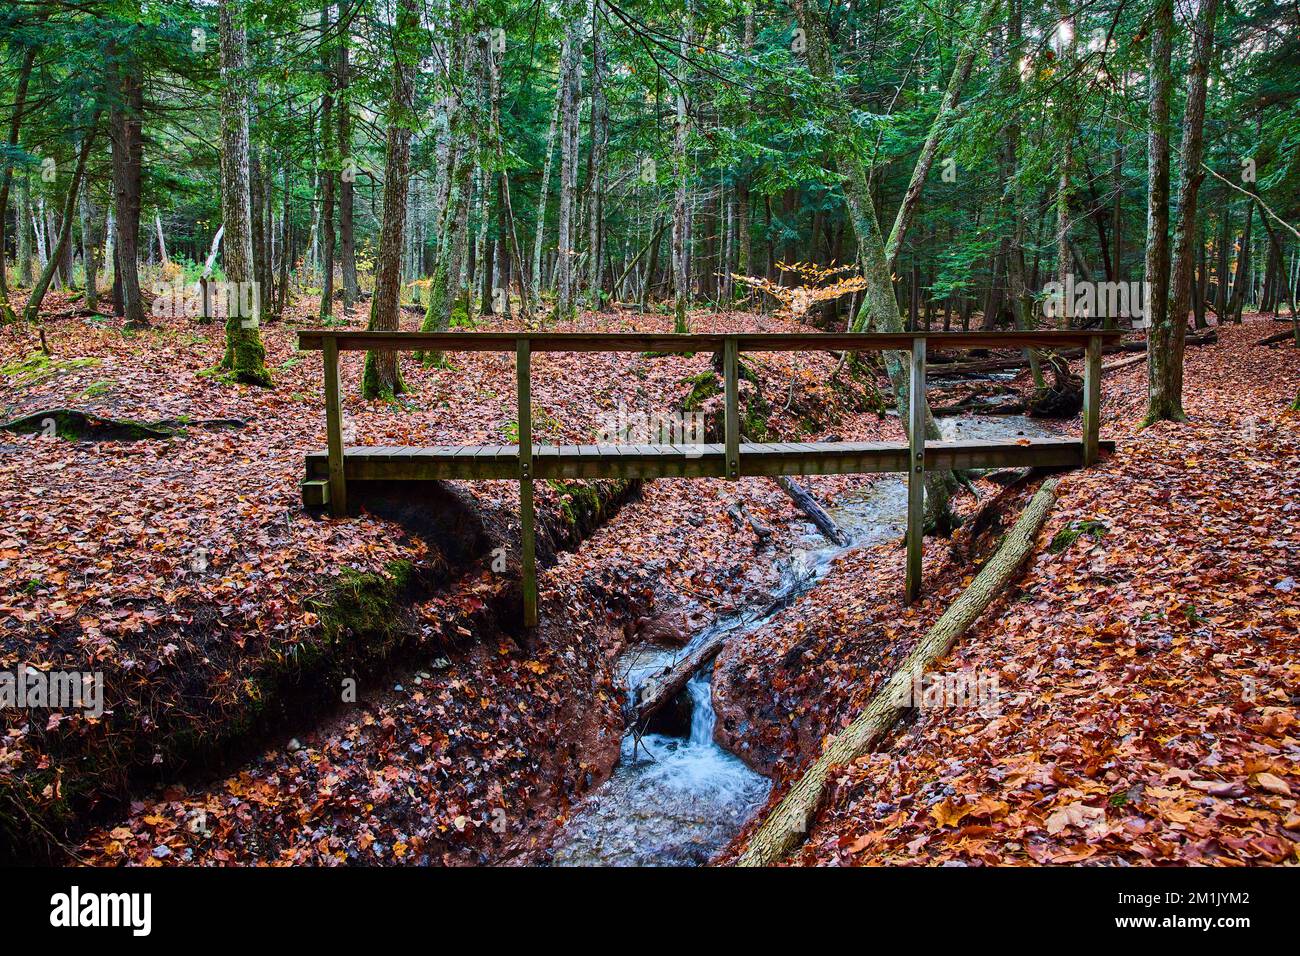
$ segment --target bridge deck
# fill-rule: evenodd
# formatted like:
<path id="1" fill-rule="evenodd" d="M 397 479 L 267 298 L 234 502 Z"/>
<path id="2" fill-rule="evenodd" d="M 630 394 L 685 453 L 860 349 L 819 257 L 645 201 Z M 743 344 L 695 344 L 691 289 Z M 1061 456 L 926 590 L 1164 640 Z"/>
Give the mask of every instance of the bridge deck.
<path id="1" fill-rule="evenodd" d="M 533 476 L 537 478 L 601 478 L 726 477 L 725 444 L 694 445 L 533 445 Z M 343 449 L 344 473 L 347 481 L 384 480 L 517 479 L 519 475 L 519 448 L 515 445 L 408 447 L 356 446 Z M 739 472 L 743 476 L 809 475 L 908 471 L 909 445 L 904 442 L 870 443 L 841 442 L 833 443 L 742 443 L 739 447 Z M 1075 439 L 1037 438 L 1006 442 L 966 441 L 926 442 L 925 453 L 926 468 L 940 470 L 1026 466 L 1076 468 L 1084 464 L 1084 442 Z M 323 450 L 307 455 L 307 480 L 326 480 L 329 476 L 328 452 Z"/>

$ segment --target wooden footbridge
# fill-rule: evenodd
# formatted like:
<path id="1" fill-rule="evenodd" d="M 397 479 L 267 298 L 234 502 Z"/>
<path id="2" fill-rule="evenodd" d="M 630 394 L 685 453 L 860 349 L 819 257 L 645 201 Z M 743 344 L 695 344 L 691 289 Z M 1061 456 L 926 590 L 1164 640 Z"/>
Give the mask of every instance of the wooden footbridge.
<path id="1" fill-rule="evenodd" d="M 328 448 L 307 456 L 303 494 L 306 505 L 329 505 L 334 516 L 346 515 L 348 484 L 379 480 L 516 479 L 520 484 L 522 542 L 521 567 L 526 626 L 537 624 L 537 592 L 532 481 L 541 478 L 696 478 L 896 472 L 908 473 L 906 596 L 910 602 L 920 594 L 925 471 L 1003 467 L 1076 468 L 1097 460 L 1102 343 L 1117 340 L 1119 332 L 1065 331 L 1005 333 L 683 334 L 615 333 L 473 333 L 355 332 L 320 330 L 299 332 L 299 349 L 323 351 Z M 546 351 L 590 352 L 721 353 L 724 373 L 724 442 L 682 445 L 653 444 L 533 445 L 531 431 L 531 354 Z M 343 446 L 338 353 L 370 349 L 404 351 L 504 351 L 516 354 L 519 444 L 415 447 Z M 910 351 L 909 442 L 752 443 L 741 441 L 738 393 L 740 352 L 819 351 Z M 1085 351 L 1083 430 L 1081 440 L 1036 438 L 1011 441 L 924 441 L 926 349 L 1055 348 L 1081 345 Z"/>

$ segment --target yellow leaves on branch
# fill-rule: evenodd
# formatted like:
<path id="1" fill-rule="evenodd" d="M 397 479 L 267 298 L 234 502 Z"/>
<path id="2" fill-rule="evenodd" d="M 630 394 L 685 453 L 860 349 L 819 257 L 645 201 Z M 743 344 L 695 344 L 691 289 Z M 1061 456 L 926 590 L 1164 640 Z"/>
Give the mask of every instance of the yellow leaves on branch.
<path id="1" fill-rule="evenodd" d="M 824 267 L 811 263 L 800 262 L 791 264 L 782 262 L 777 264 L 782 273 L 793 273 L 803 281 L 799 286 L 785 286 L 764 277 L 744 276 L 733 272 L 731 277 L 736 281 L 771 296 L 782 304 L 777 313 L 802 322 L 815 305 L 866 289 L 866 282 L 853 264 Z"/>

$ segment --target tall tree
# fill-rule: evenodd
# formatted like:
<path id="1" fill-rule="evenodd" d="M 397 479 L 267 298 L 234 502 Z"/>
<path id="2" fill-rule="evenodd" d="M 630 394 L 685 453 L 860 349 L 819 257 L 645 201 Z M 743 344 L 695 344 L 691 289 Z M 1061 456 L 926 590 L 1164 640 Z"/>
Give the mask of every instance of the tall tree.
<path id="1" fill-rule="evenodd" d="M 112 176 L 114 189 L 115 253 L 115 281 L 119 290 L 127 329 L 148 327 L 141 291 L 138 262 L 142 191 L 144 81 L 142 58 L 131 36 L 114 37 L 108 48 L 109 72 L 117 91 L 110 117 L 110 134 L 112 141 Z"/>
<path id="2" fill-rule="evenodd" d="M 249 106 L 247 68 L 247 34 L 242 0 L 220 0 L 218 13 L 221 51 L 220 68 L 221 88 L 220 109 L 221 131 L 221 199 L 224 235 L 223 270 L 233 292 L 227 295 L 229 313 L 225 324 L 226 348 L 220 367 L 232 373 L 239 382 L 269 387 L 272 381 L 265 367 L 265 352 L 260 336 L 261 289 L 256 282 L 253 264 L 252 225 L 249 161 Z M 252 283 L 253 295 L 245 297 L 241 291 Z M 246 314 L 245 303 L 251 304 L 251 314 Z"/>
<path id="3" fill-rule="evenodd" d="M 1171 347 L 1173 335 L 1169 310 L 1170 252 L 1168 231 L 1170 182 L 1170 114 L 1173 19 L 1173 0 L 1154 0 L 1148 73 L 1148 192 L 1145 258 L 1146 305 L 1149 328 L 1147 343 L 1148 369 L 1148 419 L 1155 408 L 1159 410 L 1152 420 L 1181 417 L 1181 408 L 1171 404 L 1165 387 L 1173 380 L 1166 367 L 1174 358 Z"/>
<path id="4" fill-rule="evenodd" d="M 557 235 L 556 292 L 556 317 L 561 320 L 570 319 L 576 306 L 575 258 L 579 224 L 576 217 L 578 175 L 584 19 L 581 4 L 576 0 L 566 0 L 562 8 L 565 27 L 561 58 L 562 99 L 559 120 L 561 166 Z"/>
<path id="5" fill-rule="evenodd" d="M 414 0 L 398 0 L 397 16 L 392 32 L 393 74 L 387 120 L 387 137 L 382 220 L 376 268 L 375 288 L 368 327 L 372 331 L 397 331 L 400 327 L 400 306 L 401 271 L 410 169 L 412 131 L 416 124 L 414 114 L 414 76 L 423 43 L 418 10 Z M 366 355 L 361 390 L 363 397 L 370 399 L 393 396 L 406 391 L 394 350 L 370 350 Z"/>

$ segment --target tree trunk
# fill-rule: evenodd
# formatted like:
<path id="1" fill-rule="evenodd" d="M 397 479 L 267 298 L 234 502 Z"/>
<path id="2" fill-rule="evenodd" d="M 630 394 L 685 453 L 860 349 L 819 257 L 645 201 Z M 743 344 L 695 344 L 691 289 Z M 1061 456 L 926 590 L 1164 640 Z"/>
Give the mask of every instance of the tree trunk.
<path id="1" fill-rule="evenodd" d="M 344 312 L 350 314 L 359 296 L 356 257 L 354 214 L 354 186 L 356 171 L 352 163 L 349 84 L 349 30 L 342 27 L 337 59 L 337 75 L 336 84 L 338 91 L 336 106 L 338 117 L 338 156 L 340 167 L 338 190 L 339 220 L 339 234 Z"/>
<path id="2" fill-rule="evenodd" d="M 223 270 L 229 291 L 227 295 L 226 346 L 221 368 L 232 372 L 239 382 L 270 387 L 271 381 L 264 363 L 265 354 L 259 331 L 262 288 L 256 283 L 253 259 L 251 194 L 249 174 L 249 101 L 246 74 L 247 58 L 247 35 L 243 20 L 244 9 L 240 0 L 219 0 L 220 55 L 221 195 L 224 241 Z M 252 294 L 246 304 L 242 290 L 251 282 Z"/>
<path id="3" fill-rule="evenodd" d="M 38 321 L 40 307 L 56 270 L 64 257 L 64 251 L 70 249 L 72 228 L 77 203 L 90 151 L 97 134 L 96 128 L 100 114 L 97 108 L 91 116 L 89 124 L 83 134 L 83 138 L 72 180 L 67 190 L 63 203 L 60 230 L 45 266 L 33 287 L 24 311 L 24 322 L 34 324 Z"/>
<path id="4" fill-rule="evenodd" d="M 608 138 L 608 109 L 604 87 L 606 56 L 600 33 L 601 8 L 598 1 L 591 4 L 591 22 L 593 57 L 591 90 L 590 143 L 588 178 L 589 207 L 588 244 L 588 307 L 594 313 L 602 310 L 604 246 L 603 223 L 605 183 L 605 166 Z"/>
<path id="5" fill-rule="evenodd" d="M 6 160 L 0 180 L 0 325 L 15 321 L 16 316 L 8 300 L 7 260 L 5 233 L 9 194 L 13 176 L 12 165 Z M 9 124 L 8 147 L 6 157 L 16 149 L 26 104 L 27 93 L 37 49 L 37 45 L 31 44 L 24 55 L 17 82 L 16 93 Z M 30 246 L 25 260 L 22 255 L 23 243 L 19 240 L 19 259 L 26 262 L 28 273 L 25 284 L 30 284 Z M 21 202 L 17 228 L 20 237 L 26 228 L 22 213 Z M 30 208 L 29 185 L 25 175 L 24 180 L 26 205 Z"/>
<path id="6" fill-rule="evenodd" d="M 552 114 L 546 142 L 546 151 L 537 207 L 537 219 L 534 237 L 531 272 L 529 278 L 532 298 L 540 303 L 542 263 L 542 254 L 544 239 L 547 201 L 549 197 L 550 183 L 558 124 L 564 93 L 564 85 L 562 81 L 557 84 L 556 102 Z"/>
<path id="7" fill-rule="evenodd" d="M 1169 313 L 1170 257 L 1168 228 L 1169 210 L 1169 188 L 1171 61 L 1173 25 L 1173 0 L 1155 0 L 1151 31 L 1151 51 L 1149 68 L 1148 185 L 1147 228 L 1145 259 L 1145 280 L 1147 284 L 1148 358 L 1148 420 L 1175 419 L 1182 417 L 1181 404 L 1166 391 L 1173 380 L 1166 367 L 1171 358 L 1172 331 Z"/>
<path id="8" fill-rule="evenodd" d="M 830 120 L 836 159 L 850 217 L 858 243 L 858 255 L 866 285 L 864 296 L 865 311 L 860 310 L 853 331 L 863 331 L 863 316 L 869 316 L 877 331 L 901 333 L 904 324 L 895 297 L 883 242 L 870 191 L 868 170 L 854 146 L 850 127 L 852 112 L 836 82 L 823 13 L 807 0 L 793 0 L 793 8 L 806 37 L 808 66 L 812 74 L 831 91 Z M 926 473 L 927 506 L 933 526 L 942 531 L 949 530 L 953 520 L 947 503 L 956 484 L 951 472 L 930 471 Z M 910 387 L 909 363 L 904 353 L 889 351 L 882 355 L 893 387 L 896 406 L 905 427 L 909 419 Z M 939 428 L 926 408 L 926 438 L 936 440 L 940 438 Z"/>
<path id="9" fill-rule="evenodd" d="M 690 236 L 689 175 L 687 146 L 690 129 L 690 114 L 685 85 L 685 75 L 678 76 L 675 98 L 675 123 L 673 149 L 675 190 L 672 232 L 672 260 L 674 280 L 674 332 L 685 333 L 690 331 L 688 316 L 690 293 L 690 265 L 691 247 Z M 693 38 L 693 13 L 691 0 L 685 0 L 679 38 L 680 68 L 684 75 Z"/>
<path id="10" fill-rule="evenodd" d="M 576 217 L 577 181 L 580 129 L 580 105 L 582 74 L 582 49 L 584 25 L 582 9 L 575 0 L 567 0 L 563 6 L 565 29 L 561 58 L 561 73 L 562 95 L 560 118 L 561 159 L 559 209 L 557 230 L 556 299 L 556 318 L 563 321 L 572 318 L 576 303 L 574 269 L 578 223 Z"/>
<path id="11" fill-rule="evenodd" d="M 97 311 L 99 294 L 98 277 L 101 261 L 100 257 L 103 238 L 101 226 L 102 210 L 95 205 L 92 196 L 92 186 L 89 178 L 84 178 L 82 184 L 79 206 L 82 240 L 82 255 L 85 272 L 85 283 L 84 306 L 89 311 Z"/>
<path id="12" fill-rule="evenodd" d="M 1180 150 L 1180 183 L 1178 195 L 1178 213 L 1174 231 L 1170 285 L 1170 307 L 1155 347 L 1165 350 L 1164 360 L 1156 364 L 1159 374 L 1151 384 L 1146 422 L 1183 419 L 1182 398 L 1184 351 L 1195 266 L 1198 191 L 1204 176 L 1201 166 L 1207 82 L 1213 48 L 1213 36 L 1218 0 L 1202 0 L 1193 29 L 1193 47 L 1189 66 L 1187 99 Z"/>
<path id="13" fill-rule="evenodd" d="M 334 97 L 330 65 L 330 52 L 325 45 L 330 29 L 330 5 L 325 3 L 320 10 L 320 35 L 322 71 L 328 84 L 322 96 L 320 138 L 322 156 L 320 181 L 322 190 L 319 230 L 321 241 L 322 290 L 319 306 L 319 315 L 322 320 L 331 319 L 334 288 L 335 245 L 336 238 L 334 224 L 336 156 L 332 145 L 337 134 L 333 122 Z"/>
<path id="14" fill-rule="evenodd" d="M 420 58 L 421 45 L 419 14 L 414 0 L 399 0 L 392 40 L 394 55 L 392 84 L 389 102 L 382 218 L 376 267 L 375 290 L 372 298 L 368 329 L 374 331 L 397 331 L 400 327 L 400 308 L 401 270 L 410 169 L 411 133 L 416 124 L 413 114 L 414 71 Z M 405 391 L 395 351 L 389 350 L 371 350 L 366 354 L 361 391 L 363 397 L 369 399 L 392 397 Z"/>

